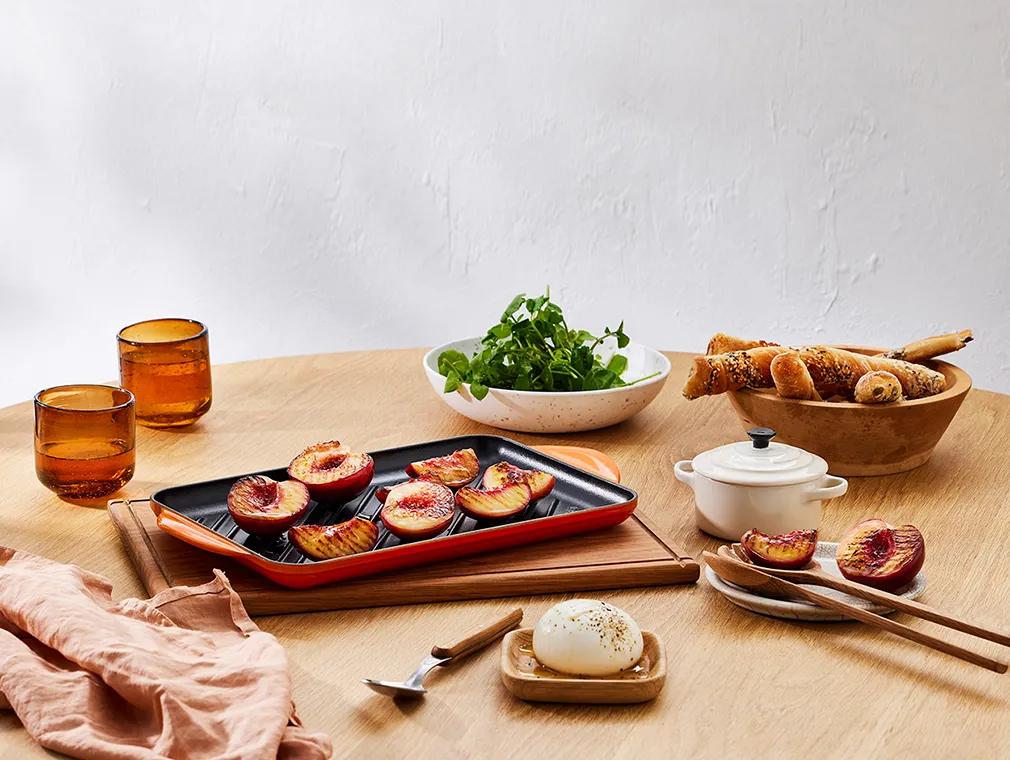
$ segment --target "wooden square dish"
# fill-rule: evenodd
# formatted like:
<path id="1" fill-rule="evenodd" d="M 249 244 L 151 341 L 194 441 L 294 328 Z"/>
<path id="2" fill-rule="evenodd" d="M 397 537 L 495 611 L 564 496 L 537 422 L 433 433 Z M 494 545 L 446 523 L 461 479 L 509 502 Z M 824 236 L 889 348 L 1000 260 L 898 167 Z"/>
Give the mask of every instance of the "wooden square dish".
<path id="1" fill-rule="evenodd" d="M 662 641 L 652 632 L 642 631 L 644 644 L 643 655 L 635 671 L 604 677 L 581 677 L 559 674 L 538 665 L 533 654 L 532 646 L 533 628 L 523 628 L 509 632 L 501 643 L 501 679 L 507 690 L 515 696 L 525 701 L 602 704 L 624 704 L 644 702 L 656 698 L 663 688 L 666 678 L 666 657 Z"/>

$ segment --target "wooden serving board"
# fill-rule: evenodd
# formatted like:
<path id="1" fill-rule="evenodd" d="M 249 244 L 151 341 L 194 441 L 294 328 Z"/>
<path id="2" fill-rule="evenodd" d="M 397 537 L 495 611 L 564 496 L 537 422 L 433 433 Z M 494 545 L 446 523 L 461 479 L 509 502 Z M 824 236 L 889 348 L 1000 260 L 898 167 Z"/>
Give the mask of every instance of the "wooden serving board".
<path id="1" fill-rule="evenodd" d="M 601 531 L 544 542 L 331 585 L 302 590 L 286 589 L 260 576 L 235 561 L 197 549 L 159 530 L 147 500 L 133 501 L 111 501 L 107 510 L 148 593 L 153 595 L 169 587 L 199 585 L 211 579 L 214 567 L 223 570 L 253 616 L 470 599 L 691 583 L 699 578 L 699 566 L 693 559 L 672 548 L 636 514 L 617 526 Z"/>

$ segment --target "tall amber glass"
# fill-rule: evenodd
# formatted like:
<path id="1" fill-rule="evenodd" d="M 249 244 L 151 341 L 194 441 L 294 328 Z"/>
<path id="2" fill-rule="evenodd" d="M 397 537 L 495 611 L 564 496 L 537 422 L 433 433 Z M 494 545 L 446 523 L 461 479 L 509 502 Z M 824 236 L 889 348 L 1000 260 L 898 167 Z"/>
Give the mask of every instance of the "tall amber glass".
<path id="1" fill-rule="evenodd" d="M 168 318 L 140 322 L 124 328 L 118 334 L 121 384 L 136 396 L 136 422 L 149 427 L 162 428 L 193 424 L 210 409 L 212 398 L 208 332 L 202 323 L 189 319 Z"/>
<path id="2" fill-rule="evenodd" d="M 41 483 L 61 497 L 70 500 L 87 500 L 108 496 L 123 487 L 133 476 L 135 465 L 135 420 L 134 397 L 129 391 L 112 386 L 98 385 L 64 385 L 40 391 L 35 398 L 35 461 L 37 475 Z"/>

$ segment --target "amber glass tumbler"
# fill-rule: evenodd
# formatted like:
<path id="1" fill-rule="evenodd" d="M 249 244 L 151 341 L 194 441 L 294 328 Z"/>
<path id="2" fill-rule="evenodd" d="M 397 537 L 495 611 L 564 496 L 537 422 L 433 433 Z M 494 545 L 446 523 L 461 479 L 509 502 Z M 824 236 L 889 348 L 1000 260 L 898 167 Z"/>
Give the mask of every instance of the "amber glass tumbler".
<path id="1" fill-rule="evenodd" d="M 128 390 L 112 386 L 98 385 L 64 385 L 40 391 L 35 397 L 35 459 L 37 475 L 41 483 L 61 497 L 70 500 L 85 500 L 108 496 L 123 487 L 133 476 L 135 465 L 135 420 L 134 397 Z"/>
<path id="2" fill-rule="evenodd" d="M 124 328 L 118 334 L 121 384 L 136 396 L 136 422 L 149 427 L 162 428 L 188 425 L 195 422 L 210 409 L 212 399 L 208 333 L 207 328 L 199 322 L 186 319 L 169 318 L 140 322 Z"/>

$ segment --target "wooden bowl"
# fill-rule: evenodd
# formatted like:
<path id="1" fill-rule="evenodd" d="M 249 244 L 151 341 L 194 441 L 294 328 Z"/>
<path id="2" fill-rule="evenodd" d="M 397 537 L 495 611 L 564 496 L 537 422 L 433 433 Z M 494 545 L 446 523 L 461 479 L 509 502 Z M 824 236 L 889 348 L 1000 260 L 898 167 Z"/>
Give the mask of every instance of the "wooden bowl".
<path id="1" fill-rule="evenodd" d="M 600 677 L 586 677 L 568 676 L 537 667 L 531 672 L 529 665 L 537 663 L 532 656 L 533 628 L 523 628 L 509 632 L 501 643 L 501 678 L 506 689 L 515 696 L 526 701 L 596 704 L 628 704 L 644 702 L 656 698 L 663 688 L 666 678 L 666 656 L 661 640 L 652 632 L 642 631 L 644 647 L 640 673 Z"/>
<path id="2" fill-rule="evenodd" d="M 773 389 L 747 390 L 728 393 L 730 400 L 745 429 L 759 426 L 773 428 L 781 441 L 819 455 L 829 463 L 829 473 L 846 476 L 869 476 L 899 473 L 918 467 L 927 461 L 961 405 L 972 384 L 970 376 L 963 370 L 947 362 L 935 360 L 926 364 L 945 375 L 948 387 L 942 393 L 926 398 L 889 404 L 869 405 L 847 402 L 806 401 L 780 398 Z M 881 353 L 879 349 L 850 346 L 840 346 L 850 351 L 865 354 Z"/>

